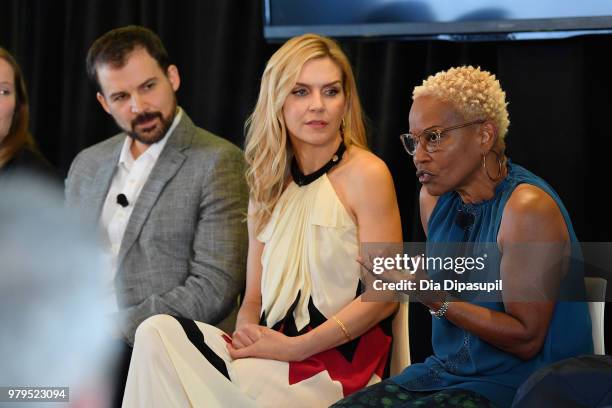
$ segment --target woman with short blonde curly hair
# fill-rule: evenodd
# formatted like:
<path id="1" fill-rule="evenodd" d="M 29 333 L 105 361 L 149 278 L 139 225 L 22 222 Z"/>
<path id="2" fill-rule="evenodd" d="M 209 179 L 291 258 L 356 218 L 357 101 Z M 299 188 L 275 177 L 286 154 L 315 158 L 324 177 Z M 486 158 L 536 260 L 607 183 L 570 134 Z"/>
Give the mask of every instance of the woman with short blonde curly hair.
<path id="1" fill-rule="evenodd" d="M 396 376 L 358 392 L 335 404 L 336 408 L 358 407 L 368 404 L 393 408 L 465 406 L 492 407 L 510 407 L 519 386 L 535 371 L 558 360 L 592 352 L 591 326 L 586 302 L 554 301 L 580 298 L 584 291 L 584 279 L 579 264 L 566 262 L 569 255 L 580 260 L 580 251 L 569 214 L 555 191 L 542 179 L 505 157 L 504 144 L 509 122 L 504 91 L 494 75 L 478 68 L 462 66 L 432 75 L 415 88 L 409 118 L 410 132 L 400 136 L 406 150 L 412 157 L 418 179 L 422 184 L 420 195 L 420 217 L 427 239 L 427 251 L 437 257 L 459 261 L 483 261 L 482 271 L 434 268 L 411 275 L 416 287 L 434 280 L 443 290 L 436 288 L 410 293 L 428 308 L 432 315 L 432 338 L 433 354 L 422 363 L 414 364 Z M 467 290 L 447 290 L 449 281 L 464 284 Z M 477 288 L 498 283 L 494 289 L 469 291 L 469 285 Z"/>

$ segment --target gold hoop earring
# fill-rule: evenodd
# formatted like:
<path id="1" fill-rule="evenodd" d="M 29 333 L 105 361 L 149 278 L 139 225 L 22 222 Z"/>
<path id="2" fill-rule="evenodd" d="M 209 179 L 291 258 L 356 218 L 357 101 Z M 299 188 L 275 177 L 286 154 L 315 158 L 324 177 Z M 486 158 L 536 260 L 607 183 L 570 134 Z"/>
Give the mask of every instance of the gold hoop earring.
<path id="1" fill-rule="evenodd" d="M 340 130 L 340 131 L 342 139 L 344 140 L 345 129 L 346 125 L 345 124 L 345 120 L 343 116 L 341 123 Z"/>
<path id="2" fill-rule="evenodd" d="M 492 150 L 490 151 L 494 153 L 495 154 L 498 165 L 498 173 L 496 177 L 494 178 L 490 176 L 486 163 L 486 154 L 481 155 L 483 156 L 482 166 L 487 176 L 491 181 L 495 182 L 499 180 L 501 178 L 502 174 L 502 163 L 500 155 L 496 151 Z"/>

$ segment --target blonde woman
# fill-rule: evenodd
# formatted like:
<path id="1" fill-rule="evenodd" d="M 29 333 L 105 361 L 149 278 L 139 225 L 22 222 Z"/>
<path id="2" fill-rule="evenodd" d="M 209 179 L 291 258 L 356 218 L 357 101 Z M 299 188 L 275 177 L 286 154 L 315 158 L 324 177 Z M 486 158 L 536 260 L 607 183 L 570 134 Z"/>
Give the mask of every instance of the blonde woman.
<path id="1" fill-rule="evenodd" d="M 138 329 L 124 402 L 125 406 L 260 406 L 325 407 L 367 385 L 379 381 L 387 373 L 391 341 L 390 319 L 398 305 L 394 303 L 362 302 L 360 296 L 358 253 L 360 242 L 402 242 L 400 219 L 391 176 L 385 164 L 367 149 L 361 108 L 350 64 L 338 45 L 330 39 L 310 34 L 288 40 L 271 58 L 263 74 L 258 102 L 248 122 L 245 155 L 249 167 L 246 176 L 251 192 L 248 218 L 249 242 L 246 291 L 234 331 L 230 337 L 211 325 L 165 316 L 156 316 L 144 322 Z"/>

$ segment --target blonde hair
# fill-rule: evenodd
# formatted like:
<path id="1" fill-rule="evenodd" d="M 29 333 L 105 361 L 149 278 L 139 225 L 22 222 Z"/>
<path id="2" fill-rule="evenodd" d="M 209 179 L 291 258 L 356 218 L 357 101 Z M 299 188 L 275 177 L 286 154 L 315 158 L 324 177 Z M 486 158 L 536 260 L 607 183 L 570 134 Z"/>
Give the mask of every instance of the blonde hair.
<path id="1" fill-rule="evenodd" d="M 482 119 L 491 120 L 496 126 L 498 134 L 499 145 L 503 150 L 505 137 L 510 123 L 508 116 L 506 96 L 499 82 L 494 75 L 477 67 L 467 66 L 461 66 L 442 71 L 428 77 L 420 86 L 416 86 L 413 91 L 413 100 L 420 96 L 433 96 L 451 103 L 464 118 L 469 121 Z"/>
<path id="2" fill-rule="evenodd" d="M 245 156 L 247 164 L 246 178 L 250 191 L 250 197 L 255 206 L 253 217 L 256 231 L 260 232 L 269 219 L 273 209 L 281 195 L 288 173 L 290 162 L 293 156 L 283 115 L 283 107 L 285 100 L 295 85 L 304 64 L 310 60 L 320 58 L 330 58 L 342 70 L 342 84 L 347 107 L 343 120 L 344 143 L 348 146 L 353 145 L 367 149 L 367 145 L 361 107 L 353 73 L 348 59 L 336 42 L 328 38 L 313 34 L 306 34 L 289 40 L 273 54 L 267 64 L 262 76 L 259 96 L 254 110 L 245 123 L 246 131 Z"/>

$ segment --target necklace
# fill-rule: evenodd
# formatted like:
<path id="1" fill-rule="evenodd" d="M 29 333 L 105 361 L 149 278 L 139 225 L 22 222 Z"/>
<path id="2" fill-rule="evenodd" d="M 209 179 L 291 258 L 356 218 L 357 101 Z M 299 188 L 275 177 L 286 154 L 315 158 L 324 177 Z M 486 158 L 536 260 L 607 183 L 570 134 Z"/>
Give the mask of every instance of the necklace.
<path id="1" fill-rule="evenodd" d="M 329 161 L 319 169 L 312 173 L 305 176 L 300 170 L 297 164 L 297 162 L 294 155 L 291 164 L 291 174 L 294 181 L 297 185 L 301 187 L 307 185 L 311 183 L 326 173 L 334 166 L 339 163 L 346 149 L 343 140 L 342 140 L 337 150 Z"/>

